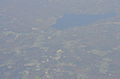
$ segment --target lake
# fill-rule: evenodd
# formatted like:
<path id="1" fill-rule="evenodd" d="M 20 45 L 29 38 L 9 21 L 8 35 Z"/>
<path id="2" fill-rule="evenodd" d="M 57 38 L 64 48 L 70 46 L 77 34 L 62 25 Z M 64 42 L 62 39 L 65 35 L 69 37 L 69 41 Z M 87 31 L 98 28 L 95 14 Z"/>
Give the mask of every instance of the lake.
<path id="1" fill-rule="evenodd" d="M 56 24 L 55 24 L 51 27 L 58 29 L 63 29 L 61 30 L 71 28 L 73 27 L 75 27 L 78 26 L 76 27 L 80 26 L 84 26 L 95 23 L 97 21 L 102 20 L 113 17 L 114 15 L 115 17 L 115 13 L 109 13 L 107 14 L 66 14 L 61 18 L 57 20 Z"/>

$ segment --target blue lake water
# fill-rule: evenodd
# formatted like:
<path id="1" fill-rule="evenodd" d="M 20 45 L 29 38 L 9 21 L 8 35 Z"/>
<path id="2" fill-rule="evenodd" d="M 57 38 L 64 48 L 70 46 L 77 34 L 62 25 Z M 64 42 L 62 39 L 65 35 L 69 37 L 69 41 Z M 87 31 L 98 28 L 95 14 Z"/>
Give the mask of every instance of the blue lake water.
<path id="1" fill-rule="evenodd" d="M 116 15 L 115 13 L 109 13 L 107 14 L 98 14 L 94 15 L 88 14 L 78 14 L 80 15 L 74 14 L 66 14 L 61 18 L 57 20 L 56 24 L 55 24 L 51 27 L 58 29 L 65 29 L 74 27 L 83 26 L 94 23 L 94 22 L 104 19 L 110 18 Z"/>

